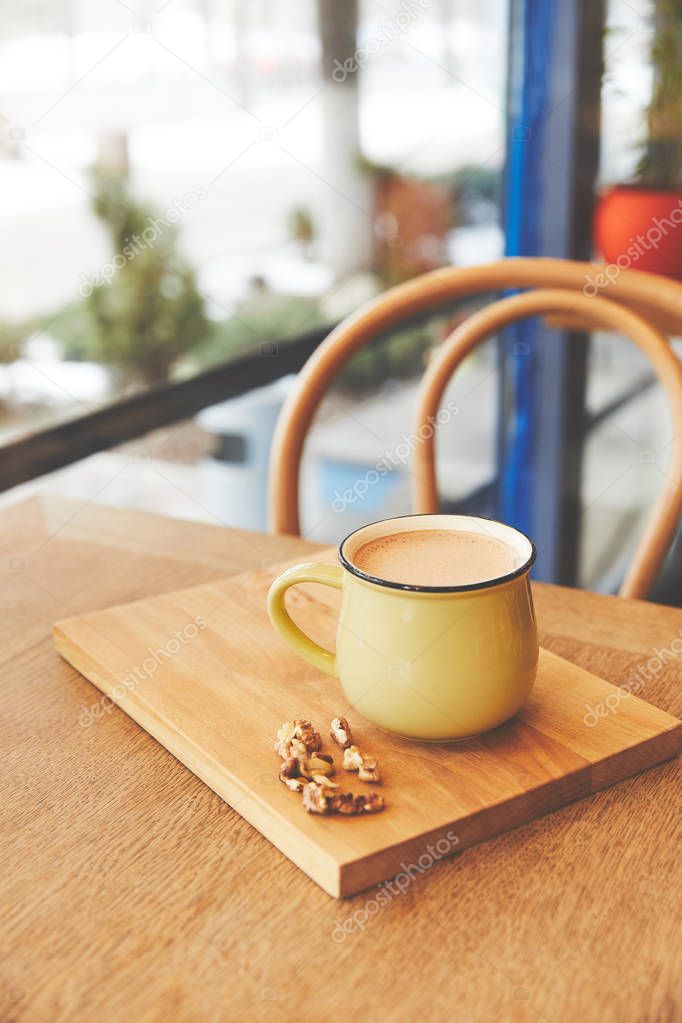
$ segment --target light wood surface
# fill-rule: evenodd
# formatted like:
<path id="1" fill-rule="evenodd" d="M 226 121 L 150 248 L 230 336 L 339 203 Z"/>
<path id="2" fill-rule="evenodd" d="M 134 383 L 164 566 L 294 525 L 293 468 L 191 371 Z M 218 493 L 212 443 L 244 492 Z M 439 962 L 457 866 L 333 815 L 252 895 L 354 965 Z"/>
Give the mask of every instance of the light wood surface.
<path id="1" fill-rule="evenodd" d="M 415 473 L 411 476 L 415 511 L 423 513 L 436 513 L 439 509 L 435 464 L 436 430 L 428 428 L 436 419 L 445 389 L 457 368 L 470 352 L 490 337 L 513 322 L 552 311 L 572 311 L 593 328 L 609 330 L 629 337 L 651 362 L 669 402 L 672 416 L 673 435 L 662 487 L 620 590 L 622 597 L 645 598 L 653 583 L 677 528 L 682 510 L 682 366 L 665 336 L 634 312 L 604 298 L 583 296 L 563 289 L 537 289 L 500 300 L 471 315 L 439 347 L 420 384 L 414 428 L 415 435 L 425 439 L 415 447 Z"/>
<path id="2" fill-rule="evenodd" d="M 337 682 L 300 659 L 273 630 L 266 612 L 267 591 L 276 574 L 263 570 L 64 620 L 54 626 L 55 645 L 62 656 L 225 800 L 329 894 L 336 897 L 354 894 L 400 873 L 402 866 L 430 856 L 433 866 L 443 858 L 674 756 L 682 746 L 682 723 L 651 705 L 543 649 L 536 684 L 525 707 L 513 721 L 487 735 L 464 742 L 425 744 L 393 737 L 362 719 L 346 701 Z M 386 812 L 362 818 L 309 816 L 302 808 L 300 796 L 274 780 L 281 762 L 272 747 L 279 725 L 298 716 L 312 721 L 322 733 L 326 752 L 335 756 L 340 792 L 380 791 L 388 801 Z M 340 593 L 319 587 L 297 588 L 289 593 L 289 609 L 303 630 L 333 649 Z M 339 715 L 349 719 L 359 748 L 379 760 L 384 781 L 380 788 L 366 785 L 341 767 L 340 751 L 328 737 L 330 721 Z M 91 727 L 114 708 L 94 695 L 79 716 L 82 727 Z M 320 559 L 334 564 L 337 551 L 329 548 Z M 440 842 L 442 854 L 435 856 L 426 850 Z"/>
<path id="3" fill-rule="evenodd" d="M 470 267 L 449 267 L 437 269 L 388 290 L 345 319 L 316 350 L 301 371 L 279 417 L 272 448 L 270 466 L 270 521 L 277 532 L 299 534 L 299 485 L 301 456 L 306 435 L 324 395 L 342 368 L 356 352 L 402 322 L 456 298 L 512 288 L 552 288 L 570 290 L 578 298 L 600 295 L 609 302 L 635 310 L 639 316 L 646 318 L 652 313 L 652 321 L 668 333 L 679 334 L 682 321 L 682 283 L 658 275 L 625 269 L 607 279 L 603 274 L 605 266 L 601 264 L 538 257 L 505 259 Z"/>
<path id="4" fill-rule="evenodd" d="M 135 723 L 118 710 L 85 729 L 78 724 L 79 708 L 92 702 L 93 687 L 56 655 L 49 630 L 56 619 L 200 583 L 313 553 L 316 549 L 293 537 L 263 536 L 96 507 L 37 501 L 0 511 L 3 577 L 0 656 L 3 660 L 0 884 L 3 912 L 0 933 L 0 1019 L 16 1021 L 276 1021 L 341 1018 L 375 1021 L 674 1021 L 682 1016 L 680 924 L 680 758 L 475 847 L 427 872 L 377 912 L 365 915 L 366 893 L 338 903 L 324 893 Z M 543 644 L 555 653 L 613 682 L 640 677 L 642 698 L 677 717 L 682 716 L 682 662 L 665 652 L 682 636 L 682 612 L 657 605 L 538 585 L 535 594 Z M 353 927 L 340 943 L 338 927 L 349 921 Z"/>

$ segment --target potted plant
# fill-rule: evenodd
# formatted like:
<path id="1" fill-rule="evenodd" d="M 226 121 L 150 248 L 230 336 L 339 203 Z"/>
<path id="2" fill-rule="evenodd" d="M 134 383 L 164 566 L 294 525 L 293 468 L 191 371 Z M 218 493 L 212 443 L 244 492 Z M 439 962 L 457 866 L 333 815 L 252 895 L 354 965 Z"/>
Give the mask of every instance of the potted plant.
<path id="1" fill-rule="evenodd" d="M 682 279 L 682 4 L 677 0 L 659 0 L 651 58 L 654 74 L 654 85 L 647 113 L 647 138 L 633 183 L 616 185 L 606 190 L 598 201 L 595 222 L 595 241 L 605 260 L 625 268 L 631 267 Z"/>

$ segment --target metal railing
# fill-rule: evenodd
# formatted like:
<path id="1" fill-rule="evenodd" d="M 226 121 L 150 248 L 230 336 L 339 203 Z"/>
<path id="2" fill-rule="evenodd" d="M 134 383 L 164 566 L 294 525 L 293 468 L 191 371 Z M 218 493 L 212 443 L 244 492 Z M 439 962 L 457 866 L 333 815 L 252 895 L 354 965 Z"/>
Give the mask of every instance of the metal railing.
<path id="1" fill-rule="evenodd" d="M 153 430 L 185 419 L 214 403 L 238 396 L 299 370 L 332 327 L 322 326 L 286 341 L 265 343 L 253 352 L 243 354 L 186 379 L 165 384 L 103 406 L 95 411 L 59 423 L 35 433 L 0 446 L 0 492 L 145 434 Z"/>
<path id="2" fill-rule="evenodd" d="M 0 446 L 0 492 L 146 434 L 153 430 L 187 419 L 212 404 L 236 397 L 300 370 L 310 356 L 333 328 L 334 324 L 321 326 L 290 339 L 262 344 L 254 351 L 245 353 L 186 379 L 171 382 L 105 405 L 92 412 L 72 418 Z M 647 374 L 597 412 L 587 416 L 586 434 L 656 384 L 655 376 Z M 455 308 L 462 303 L 451 303 L 434 311 L 440 313 Z M 432 309 L 427 316 L 416 316 L 412 322 L 420 322 L 434 314 Z M 481 490 L 490 498 L 491 481 Z"/>

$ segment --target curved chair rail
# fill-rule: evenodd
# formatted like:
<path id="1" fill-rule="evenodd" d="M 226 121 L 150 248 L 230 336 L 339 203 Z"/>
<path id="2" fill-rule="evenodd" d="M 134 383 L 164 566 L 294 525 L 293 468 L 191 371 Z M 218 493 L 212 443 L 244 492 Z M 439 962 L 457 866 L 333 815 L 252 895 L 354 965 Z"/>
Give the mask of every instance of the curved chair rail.
<path id="1" fill-rule="evenodd" d="M 661 564 L 677 526 L 682 508 L 682 366 L 663 334 L 632 310 L 601 297 L 586 297 L 564 289 L 538 289 L 502 299 L 473 314 L 456 329 L 438 349 L 424 376 L 419 389 L 415 433 L 425 439 L 415 448 L 415 472 L 412 477 L 415 511 L 432 513 L 438 510 L 434 430 L 419 431 L 420 427 L 430 424 L 437 414 L 444 391 L 454 372 L 468 354 L 493 334 L 512 323 L 528 317 L 552 313 L 577 313 L 583 322 L 628 336 L 649 359 L 667 395 L 671 406 L 674 434 L 668 466 L 663 476 L 663 485 L 620 590 L 622 597 L 645 597 Z"/>
<path id="2" fill-rule="evenodd" d="M 591 263 L 540 258 L 515 258 L 464 268 L 453 267 L 436 270 L 387 291 L 341 323 L 324 341 L 304 366 L 278 420 L 270 460 L 270 523 L 275 531 L 299 534 L 299 488 L 300 462 L 305 436 L 325 392 L 340 369 L 360 349 L 378 335 L 405 319 L 463 296 L 494 290 L 513 288 L 559 287 L 580 292 L 606 270 L 605 266 Z M 613 282 L 603 287 L 610 300 L 626 305 L 633 305 L 676 324 L 682 324 L 682 285 L 656 275 L 624 269 Z"/>

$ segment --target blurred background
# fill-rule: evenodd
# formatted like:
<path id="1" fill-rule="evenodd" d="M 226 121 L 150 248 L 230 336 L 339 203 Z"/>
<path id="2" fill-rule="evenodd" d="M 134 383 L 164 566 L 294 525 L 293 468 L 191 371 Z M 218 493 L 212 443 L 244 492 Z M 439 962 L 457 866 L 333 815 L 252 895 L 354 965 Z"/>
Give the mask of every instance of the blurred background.
<path id="1" fill-rule="evenodd" d="M 14 501 L 36 491 L 236 526 L 266 528 L 267 460 L 274 423 L 295 371 L 333 325 L 388 287 L 440 266 L 475 264 L 514 254 L 598 257 L 593 221 L 621 185 L 651 186 L 682 198 L 678 151 L 682 106 L 682 15 L 673 2 L 544 3 L 515 0 L 156 0 L 34 0 L 18 5 L 3 1 L 0 49 L 0 501 Z M 645 361 L 627 340 L 611 335 L 569 338 L 531 324 L 486 344 L 463 365 L 446 396 L 456 411 L 438 435 L 438 471 L 443 507 L 505 517 L 547 540 L 537 571 L 542 578 L 614 592 L 661 480 L 672 430 L 664 399 Z M 409 462 L 396 453 L 411 428 L 416 388 L 430 353 L 473 307 L 472 301 L 447 308 L 384 339 L 352 360 L 325 401 L 306 447 L 302 490 L 303 532 L 311 540 L 334 542 L 360 523 L 409 510 Z M 673 550 L 656 595 L 675 603 L 682 575 Z M 636 265 L 679 277 L 681 243 L 673 239 L 662 266 Z M 523 446 L 518 424 L 525 410 L 545 447 Z M 356 486 L 385 459 L 391 469 L 368 488 Z M 562 407 L 544 399 L 549 378 L 561 386 Z M 550 439 L 544 416 L 561 423 Z"/>

